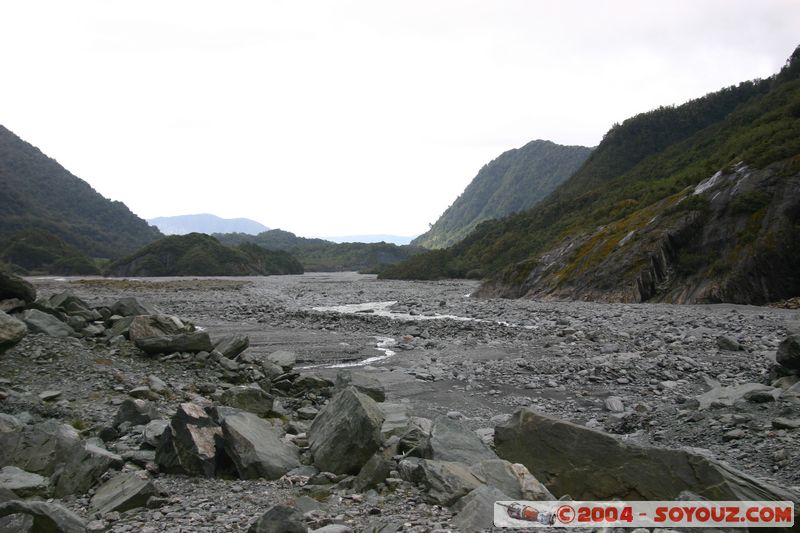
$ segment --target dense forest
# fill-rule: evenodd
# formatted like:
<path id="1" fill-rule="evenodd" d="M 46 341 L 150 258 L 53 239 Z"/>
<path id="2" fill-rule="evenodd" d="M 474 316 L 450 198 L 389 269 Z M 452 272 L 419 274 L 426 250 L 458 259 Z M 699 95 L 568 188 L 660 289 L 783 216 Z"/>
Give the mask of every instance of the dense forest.
<path id="1" fill-rule="evenodd" d="M 0 125 L 0 210 L 3 214 L 3 222 L 0 226 L 0 243 L 8 243 L 21 231 L 34 229 L 44 231 L 91 258 L 115 258 L 135 250 L 161 236 L 160 232 L 132 213 L 123 203 L 106 199 L 84 181 L 73 175 L 58 163 L 4 127 Z"/>
<path id="2" fill-rule="evenodd" d="M 411 246 L 400 246 L 388 243 L 336 243 L 321 239 L 299 237 L 292 233 L 278 229 L 260 233 L 255 236 L 241 233 L 225 234 L 214 234 L 219 241 L 228 245 L 239 245 L 243 243 L 252 243 L 268 250 L 281 250 L 289 253 L 298 259 L 306 271 L 351 271 L 374 272 L 386 265 L 395 264 L 423 251 L 422 248 Z"/>
<path id="3" fill-rule="evenodd" d="M 507 151 L 483 167 L 464 191 L 432 226 L 429 231 L 415 239 L 412 244 L 432 248 L 443 248 L 461 241 L 482 221 L 500 218 L 529 209 L 534 206 L 574 173 L 590 155 L 592 149 L 580 146 L 562 146 L 549 141 L 535 140 L 520 148 Z"/>
<path id="4" fill-rule="evenodd" d="M 612 127 L 586 162 L 576 173 L 533 209 L 501 220 L 483 222 L 463 241 L 447 250 L 420 255 L 386 270 L 383 277 L 428 279 L 466 276 L 488 278 L 491 284 L 519 285 L 548 259 L 543 255 L 556 249 L 568 239 L 575 239 L 653 208 L 655 216 L 661 212 L 652 207 L 719 172 L 731 174 L 738 163 L 757 170 L 776 163 L 778 175 L 788 177 L 800 171 L 800 47 L 779 74 L 768 79 L 743 82 L 678 106 L 663 107 L 638 115 Z M 703 199 L 691 201 L 680 208 L 685 212 L 703 212 Z M 568 284 L 571 278 L 567 272 L 559 281 Z"/>
<path id="5" fill-rule="evenodd" d="M 235 276 L 285 274 L 303 274 L 302 265 L 288 253 L 281 251 L 270 251 L 248 243 L 244 243 L 236 248 L 225 246 L 213 237 L 198 232 L 185 235 L 168 236 L 148 245 L 134 253 L 111 264 L 107 270 L 107 275 L 119 277 L 126 276 L 156 277 L 161 276 Z"/>

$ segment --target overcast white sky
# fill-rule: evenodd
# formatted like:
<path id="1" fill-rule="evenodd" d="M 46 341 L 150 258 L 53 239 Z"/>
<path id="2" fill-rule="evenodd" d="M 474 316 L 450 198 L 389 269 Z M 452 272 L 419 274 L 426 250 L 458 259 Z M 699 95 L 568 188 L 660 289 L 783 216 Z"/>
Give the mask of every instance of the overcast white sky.
<path id="1" fill-rule="evenodd" d="M 124 202 L 142 218 L 208 212 L 225 217 L 247 217 L 306 236 L 381 233 L 413 236 L 426 230 L 486 163 L 504 151 L 540 137 L 564 144 L 596 145 L 613 123 L 663 104 L 680 103 L 730 84 L 775 73 L 800 41 L 800 4 L 797 0 L 543 1 L 468 0 L 258 1 L 19 1 L 0 3 L 0 123 L 43 150 L 107 197 Z"/>

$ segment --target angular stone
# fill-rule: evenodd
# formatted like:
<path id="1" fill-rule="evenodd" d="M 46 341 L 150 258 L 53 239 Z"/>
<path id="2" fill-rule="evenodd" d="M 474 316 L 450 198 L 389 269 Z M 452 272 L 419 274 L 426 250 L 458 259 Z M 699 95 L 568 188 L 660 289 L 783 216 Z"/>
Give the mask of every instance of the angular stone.
<path id="1" fill-rule="evenodd" d="M 353 482 L 353 489 L 359 492 L 363 492 L 368 489 L 374 487 L 380 483 L 382 483 L 388 478 L 393 465 L 379 453 L 371 457 L 361 469 Z"/>
<path id="2" fill-rule="evenodd" d="M 55 485 L 54 496 L 60 498 L 70 494 L 83 494 L 96 484 L 107 471 L 112 468 L 121 468 L 124 461 L 120 456 L 90 443 L 84 443 L 82 448 L 77 449 L 70 457 L 55 476 L 57 480 Z"/>
<path id="3" fill-rule="evenodd" d="M 63 292 L 50 297 L 49 302 L 52 307 L 68 315 L 79 317 L 87 321 L 100 320 L 102 317 L 98 312 L 94 310 L 85 302 L 70 292 Z"/>
<path id="4" fill-rule="evenodd" d="M 139 315 L 154 315 L 158 314 L 157 310 L 151 306 L 138 301 L 136 298 L 130 297 L 126 297 L 118 300 L 111 306 L 111 313 L 125 317 Z"/>
<path id="5" fill-rule="evenodd" d="M 568 494 L 578 500 L 604 500 L 616 498 L 631 500 L 671 500 L 687 490 L 712 500 L 797 500 L 797 496 L 789 491 L 756 479 L 744 473 L 691 451 L 649 447 L 618 439 L 614 436 L 540 414 L 528 408 L 522 408 L 516 412 L 508 422 L 495 427 L 495 442 L 499 456 L 510 461 L 522 463 L 556 495 Z"/>
<path id="6" fill-rule="evenodd" d="M 162 337 L 176 335 L 189 332 L 187 326 L 177 317 L 170 315 L 143 315 L 141 316 L 135 316 L 130 322 L 128 329 L 128 335 L 131 341 L 135 342 L 138 340 L 153 337 Z"/>
<path id="7" fill-rule="evenodd" d="M 280 350 L 272 353 L 267 357 L 267 361 L 281 367 L 284 371 L 288 371 L 292 369 L 296 362 L 296 354 L 293 352 L 284 350 Z"/>
<path id="8" fill-rule="evenodd" d="M 358 392 L 353 387 L 348 387 L 333 397 L 315 418 L 308 432 L 311 452 L 314 458 L 314 463 L 320 470 L 339 474 L 346 473 L 357 473 L 381 445 L 381 428 L 384 418 L 383 414 L 372 399 Z"/>
<path id="9" fill-rule="evenodd" d="M 53 401 L 61 397 L 63 392 L 59 390 L 46 390 L 41 392 L 38 396 L 40 400 L 44 402 Z"/>
<path id="10" fill-rule="evenodd" d="M 45 498 L 49 497 L 50 491 L 50 485 L 48 479 L 40 475 L 26 471 L 14 466 L 5 466 L 0 471 L 0 488 L 6 489 L 12 491 L 18 498 L 26 498 L 35 496 Z"/>
<path id="11" fill-rule="evenodd" d="M 457 502 L 454 507 L 458 514 L 453 519 L 453 523 L 462 531 L 468 532 L 489 530 L 493 528 L 494 516 L 494 502 L 499 501 L 506 501 L 518 499 L 507 495 L 497 488 L 489 486 L 482 485 L 472 491 Z"/>
<path id="12" fill-rule="evenodd" d="M 164 432 L 156 452 L 156 461 L 162 472 L 192 475 L 201 475 L 207 477 L 212 477 L 216 470 L 217 440 L 222 437 L 222 428 L 213 421 L 200 406 L 192 403 L 184 403 L 179 405 L 176 413 L 172 418 L 169 426 Z"/>
<path id="13" fill-rule="evenodd" d="M 0 310 L 0 354 L 20 341 L 27 334 L 28 329 L 25 323 L 11 316 Z"/>
<path id="14" fill-rule="evenodd" d="M 482 441 L 475 432 L 471 430 L 460 421 L 451 419 L 445 416 L 440 416 L 435 419 L 431 433 L 429 444 L 431 458 L 438 461 L 453 461 L 468 464 L 474 464 L 483 460 L 496 459 L 497 457 Z"/>
<path id="15" fill-rule="evenodd" d="M 81 444 L 81 440 L 78 433 L 73 427 L 58 422 L 52 418 L 41 423 L 23 426 L 9 431 L 0 432 L 0 466 L 13 465 L 29 472 L 37 473 L 46 476 L 52 475 L 56 470 L 58 466 L 66 462 Z"/>
<path id="16" fill-rule="evenodd" d="M 779 417 L 772 420 L 772 427 L 776 429 L 788 429 L 788 430 L 800 428 L 800 419 L 796 418 L 794 419 Z"/>
<path id="17" fill-rule="evenodd" d="M 605 408 L 609 411 L 615 413 L 621 413 L 625 411 L 624 405 L 621 398 L 614 396 L 608 396 L 604 401 Z"/>
<path id="18" fill-rule="evenodd" d="M 20 310 L 25 308 L 26 302 L 18 298 L 11 298 L 7 299 L 0 299 L 0 310 L 6 313 L 10 313 L 14 311 Z"/>
<path id="19" fill-rule="evenodd" d="M 375 378 L 369 374 L 342 369 L 337 372 L 335 384 L 336 388 L 339 389 L 349 386 L 353 386 L 360 392 L 369 396 L 377 402 L 382 402 L 386 399 L 384 386 Z"/>
<path id="20" fill-rule="evenodd" d="M 223 418 L 222 425 L 225 451 L 233 462 L 241 479 L 265 478 L 271 480 L 276 480 L 291 470 L 300 466 L 299 451 L 296 447 L 285 443 L 281 439 L 281 432 L 266 421 L 249 412 L 240 412 Z"/>
<path id="21" fill-rule="evenodd" d="M 788 368 L 796 370 L 800 369 L 800 334 L 789 335 L 789 336 L 780 343 L 776 355 L 776 361 L 781 365 Z"/>
<path id="22" fill-rule="evenodd" d="M 145 443 L 154 448 L 158 447 L 161 438 L 166 429 L 169 425 L 169 421 L 161 419 L 150 420 L 145 427 L 143 433 L 143 438 Z"/>
<path id="23" fill-rule="evenodd" d="M 66 337 L 74 334 L 75 332 L 70 326 L 51 315 L 36 309 L 29 309 L 21 314 L 22 320 L 27 326 L 31 333 L 39 333 L 55 337 Z"/>
<path id="24" fill-rule="evenodd" d="M 33 517 L 32 527 L 30 531 L 40 533 L 85 533 L 86 529 L 85 522 L 77 515 L 62 506 L 53 503 L 37 502 L 26 502 L 18 500 L 11 500 L 0 504 L 0 517 L 4 517 L 17 514 L 23 514 Z"/>
<path id="25" fill-rule="evenodd" d="M 514 464 L 501 459 L 483 460 L 471 466 L 470 470 L 482 483 L 497 488 L 512 497 L 508 499 L 529 500 L 553 500 L 557 499 L 548 491 L 546 487 L 533 476 L 523 464 Z"/>
<path id="26" fill-rule="evenodd" d="M 91 500 L 90 506 L 93 512 L 98 512 L 102 515 L 115 511 L 122 512 L 127 510 L 145 506 L 149 498 L 158 494 L 157 490 L 147 474 L 140 471 L 119 474 L 98 488 Z"/>
<path id="27" fill-rule="evenodd" d="M 378 406 L 384 414 L 384 422 L 381 429 L 382 438 L 385 440 L 394 435 L 401 436 L 408 431 L 411 419 L 410 412 L 410 408 L 407 404 L 393 403 L 380 403 Z"/>
<path id="28" fill-rule="evenodd" d="M 33 303 L 36 299 L 36 291 L 34 286 L 29 282 L 20 277 L 4 270 L 0 269 L 0 300 L 15 298 L 21 299 L 27 303 Z"/>
<path id="29" fill-rule="evenodd" d="M 141 338 L 135 341 L 136 346 L 147 354 L 154 354 L 180 352 L 186 352 L 195 353 L 205 351 L 209 351 L 213 349 L 208 333 L 203 331 L 165 336 Z"/>
<path id="30" fill-rule="evenodd" d="M 758 383 L 745 383 L 743 384 L 727 387 L 720 387 L 718 384 L 709 391 L 700 395 L 695 398 L 699 404 L 698 409 L 703 410 L 712 407 L 732 406 L 737 400 L 742 399 L 748 394 L 759 391 L 762 392 L 769 392 L 775 389 L 769 386 Z"/>
<path id="31" fill-rule="evenodd" d="M 253 413 L 259 416 L 267 416 L 273 408 L 274 401 L 272 396 L 268 394 L 258 387 L 236 386 L 229 389 L 223 392 L 219 399 L 221 404 Z"/>
<path id="32" fill-rule="evenodd" d="M 159 399 L 159 395 L 154 392 L 147 386 L 140 386 L 134 388 L 130 390 L 128 394 L 132 397 L 136 399 L 155 401 Z"/>
<path id="33" fill-rule="evenodd" d="M 214 345 L 214 349 L 221 353 L 225 357 L 231 359 L 235 359 L 244 351 L 249 347 L 249 337 L 244 335 L 230 335 L 223 337 Z"/>
<path id="34" fill-rule="evenodd" d="M 716 340 L 717 345 L 719 349 L 727 351 L 738 351 L 742 350 L 742 348 L 738 341 L 727 336 L 719 336 Z"/>
<path id="35" fill-rule="evenodd" d="M 147 400 L 139 399 L 125 399 L 119 408 L 113 423 L 114 427 L 119 427 L 122 423 L 127 422 L 134 426 L 139 425 L 144 425 L 161 416 L 155 406 Z"/>
<path id="36" fill-rule="evenodd" d="M 109 329 L 107 333 L 107 338 L 113 338 L 121 335 L 125 337 L 125 338 L 129 338 L 129 333 L 130 327 L 136 317 L 125 317 L 114 321 L 112 325 Z"/>
<path id="37" fill-rule="evenodd" d="M 248 533 L 307 533 L 308 531 L 302 513 L 296 508 L 285 505 L 274 505 L 253 523 L 248 530 Z"/>
<path id="38" fill-rule="evenodd" d="M 407 481 L 414 483 L 421 483 L 425 488 L 426 501 L 445 506 L 449 506 L 482 484 L 470 471 L 468 466 L 462 463 L 446 461 L 439 461 L 413 458 L 415 459 L 404 459 L 399 465 L 401 476 Z"/>

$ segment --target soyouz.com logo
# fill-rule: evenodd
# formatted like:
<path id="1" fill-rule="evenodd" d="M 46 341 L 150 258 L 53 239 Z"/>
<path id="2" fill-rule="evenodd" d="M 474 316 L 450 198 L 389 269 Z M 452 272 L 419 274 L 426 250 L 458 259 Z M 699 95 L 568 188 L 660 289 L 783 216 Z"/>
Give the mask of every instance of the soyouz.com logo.
<path id="1" fill-rule="evenodd" d="M 699 527 L 705 528 L 722 527 L 792 527 L 794 523 L 794 503 L 789 501 L 569 501 L 497 501 L 494 507 L 494 526 L 510 528 L 553 527 Z"/>

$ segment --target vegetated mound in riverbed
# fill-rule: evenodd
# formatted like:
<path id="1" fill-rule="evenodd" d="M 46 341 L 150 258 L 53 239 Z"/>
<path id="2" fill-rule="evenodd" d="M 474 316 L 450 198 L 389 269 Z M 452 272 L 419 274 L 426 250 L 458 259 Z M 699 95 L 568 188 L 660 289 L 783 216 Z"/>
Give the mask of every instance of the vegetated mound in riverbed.
<path id="1" fill-rule="evenodd" d="M 186 235 L 179 235 L 166 237 L 145 247 L 133 254 L 111 264 L 107 270 L 107 275 L 117 277 L 133 276 L 140 277 L 175 276 L 233 276 L 291 274 L 303 274 L 303 266 L 287 252 L 266 250 L 255 245 L 245 243 L 235 248 L 222 245 L 216 238 L 203 234 L 193 233 Z"/>

